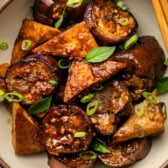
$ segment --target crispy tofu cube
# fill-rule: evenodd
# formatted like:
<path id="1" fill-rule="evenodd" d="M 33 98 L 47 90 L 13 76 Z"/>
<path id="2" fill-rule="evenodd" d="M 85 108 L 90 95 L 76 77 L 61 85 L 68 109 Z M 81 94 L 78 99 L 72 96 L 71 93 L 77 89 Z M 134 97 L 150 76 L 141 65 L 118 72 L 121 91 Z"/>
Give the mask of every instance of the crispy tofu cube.
<path id="1" fill-rule="evenodd" d="M 12 54 L 11 64 L 12 63 L 21 59 L 32 49 L 36 47 L 38 45 L 52 38 L 60 33 L 61 31 L 55 28 L 48 26 L 42 24 L 28 19 L 24 19 L 18 37 L 15 42 Z M 29 50 L 24 51 L 21 49 L 22 41 L 24 40 L 31 40 L 32 42 L 32 44 Z"/>
<path id="2" fill-rule="evenodd" d="M 75 25 L 62 33 L 43 44 L 33 50 L 33 52 L 38 53 L 47 53 L 57 56 L 69 57 L 69 59 L 81 60 L 87 56 L 88 51 L 94 48 L 98 47 L 98 46 L 94 38 L 90 32 L 89 28 L 86 26 L 85 22 L 81 22 L 81 23 Z"/>
<path id="3" fill-rule="evenodd" d="M 43 140 L 39 125 L 38 124 L 25 110 L 19 103 L 13 103 L 12 106 L 12 115 L 13 119 L 12 132 L 12 140 L 14 148 L 16 154 L 30 154 L 44 151 L 45 149 L 45 148 L 42 142 Z"/>
<path id="4" fill-rule="evenodd" d="M 2 63 L 4 64 L 0 64 L 0 78 L 5 78 L 6 72 L 9 66 L 9 64 L 7 63 Z"/>
<path id="5" fill-rule="evenodd" d="M 64 96 L 64 102 L 68 102 L 86 89 L 97 83 L 102 82 L 111 76 L 115 75 L 115 74 L 121 70 L 126 67 L 126 64 L 113 61 L 106 61 L 102 63 L 96 64 L 85 63 L 82 61 L 73 61 L 71 66 L 69 70 L 69 73 L 65 89 Z"/>
<path id="6" fill-rule="evenodd" d="M 135 130 L 135 125 L 139 127 L 140 135 L 143 131 L 144 135 L 144 137 L 149 136 L 155 136 L 160 134 L 164 132 L 164 121 L 165 121 L 163 112 L 160 104 L 157 104 L 153 106 L 146 100 L 145 100 L 141 103 L 144 103 L 144 111 L 145 111 L 142 117 L 137 117 L 134 112 L 132 116 L 122 125 L 114 135 L 114 142 L 123 142 L 127 141 L 131 139 L 138 138 L 137 136 L 138 130 Z"/>

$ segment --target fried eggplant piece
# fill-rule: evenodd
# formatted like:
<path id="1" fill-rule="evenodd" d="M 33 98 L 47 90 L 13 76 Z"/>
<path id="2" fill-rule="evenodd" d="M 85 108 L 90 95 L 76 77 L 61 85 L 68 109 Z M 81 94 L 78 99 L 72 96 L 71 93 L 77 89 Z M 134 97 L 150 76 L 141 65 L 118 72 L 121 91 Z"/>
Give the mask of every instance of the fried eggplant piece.
<path id="1" fill-rule="evenodd" d="M 87 8 L 84 17 L 85 22 L 91 27 L 91 30 L 96 37 L 102 41 L 108 43 L 113 44 L 120 43 L 125 41 L 135 32 L 137 27 L 137 23 L 134 17 L 127 11 L 123 11 L 119 8 L 118 8 L 116 4 L 109 0 L 95 0 L 90 3 Z"/>
<path id="2" fill-rule="evenodd" d="M 107 166 L 109 166 L 113 168 L 120 168 L 128 166 L 139 160 L 143 159 L 149 152 L 151 148 L 152 143 L 151 139 L 147 138 L 140 140 L 135 140 L 126 142 L 126 143 L 113 146 L 109 146 L 109 148 L 108 149 L 112 152 L 109 154 L 104 154 L 99 153 L 98 158 Z"/>
<path id="3" fill-rule="evenodd" d="M 66 10 L 66 15 L 64 18 L 65 22 L 69 22 L 67 23 L 74 21 L 78 21 L 78 22 L 82 21 L 84 12 L 86 8 L 87 5 L 84 0 L 83 3 L 78 7 L 73 8 L 67 7 L 66 2 L 67 4 L 67 0 L 35 0 L 33 8 L 33 15 L 34 19 L 41 23 L 49 25 L 54 25 L 58 19 L 62 16 L 64 10 Z"/>
<path id="4" fill-rule="evenodd" d="M 132 111 L 132 102 L 131 97 L 129 93 L 128 89 L 122 82 L 114 81 L 110 83 L 101 91 L 96 92 L 94 97 L 92 101 L 97 100 L 99 101 L 99 106 L 96 112 L 91 117 L 91 121 L 94 126 L 98 132 L 102 135 L 110 135 L 114 134 L 117 129 L 118 125 L 122 122 L 128 118 Z"/>
<path id="5" fill-rule="evenodd" d="M 39 124 L 37 123 L 35 119 L 31 117 L 19 103 L 13 103 L 12 108 L 12 115 L 13 119 L 12 130 L 12 141 L 14 149 L 16 154 L 30 154 L 34 153 L 41 152 L 45 151 L 45 146 L 43 143 L 43 138 Z"/>
<path id="6" fill-rule="evenodd" d="M 59 35 L 55 37 L 43 44 L 34 49 L 33 50 L 34 53 L 45 53 L 50 54 L 56 56 L 60 56 L 67 57 L 70 59 L 81 60 L 87 56 L 88 51 L 94 48 L 98 47 L 96 42 L 94 38 L 90 32 L 89 33 L 89 29 L 86 25 L 85 22 L 80 22 L 82 23 L 77 24 L 70 28 L 65 31 Z"/>
<path id="7" fill-rule="evenodd" d="M 120 142 L 124 142 L 130 140 L 130 139 L 139 138 L 142 136 L 144 137 L 149 136 L 155 136 L 160 134 L 164 132 L 164 123 L 165 119 L 164 118 L 164 114 L 162 110 L 161 104 L 151 104 L 147 101 L 149 100 L 144 100 L 141 104 L 141 110 L 144 110 L 144 114 L 140 117 L 137 117 L 136 113 L 135 115 L 135 111 L 136 105 L 134 108 L 134 112 L 132 116 L 122 125 L 114 135 L 113 137 L 115 142 L 119 143 Z"/>
<path id="8" fill-rule="evenodd" d="M 67 102 L 73 99 L 74 98 L 86 89 L 87 89 L 97 83 L 102 82 L 109 78 L 109 77 L 114 75 L 126 67 L 126 64 L 113 61 L 107 61 L 97 64 L 84 63 L 84 61 L 73 61 L 69 70 L 69 73 L 65 89 L 64 96 L 64 102 Z"/>
<path id="9" fill-rule="evenodd" d="M 74 155 L 70 154 L 72 155 L 68 155 L 60 156 L 59 157 L 53 156 L 49 157 L 49 159 L 48 163 L 50 167 L 51 168 L 92 168 L 94 163 L 97 160 L 95 159 L 85 160 L 81 158 L 80 157 L 78 154 L 72 154 Z"/>
<path id="10" fill-rule="evenodd" d="M 146 50 L 139 46 L 136 46 L 126 51 L 119 51 L 114 54 L 112 58 L 111 56 L 111 60 L 116 61 L 122 62 L 127 64 L 127 68 L 126 69 L 121 75 L 121 80 L 123 80 L 130 90 L 131 92 L 132 98 L 134 101 L 137 100 L 142 97 L 142 93 L 145 91 L 150 91 L 153 87 L 154 86 L 155 72 L 153 60 Z"/>
<path id="11" fill-rule="evenodd" d="M 81 108 L 77 106 L 63 105 L 57 105 L 59 106 L 52 107 L 50 108 L 48 113 L 42 121 L 44 129 L 45 143 L 47 149 L 50 154 L 54 155 L 58 155 L 61 153 L 67 154 L 68 153 L 75 153 L 87 150 L 91 142 L 93 134 L 91 124 L 89 119 L 86 114 Z M 82 136 L 78 135 L 82 132 Z"/>
<path id="12" fill-rule="evenodd" d="M 54 71 L 50 65 L 45 62 L 45 61 L 33 58 L 29 58 L 31 59 L 27 59 L 16 62 L 9 67 L 7 71 L 6 76 L 5 82 L 7 87 L 10 92 L 16 92 L 21 94 L 24 96 L 24 100 L 22 102 L 23 104 L 27 104 L 27 105 L 36 103 L 37 101 L 46 96 L 49 96 L 54 93 L 55 89 L 57 86 L 52 85 L 50 82 L 52 80 L 56 80 Z"/>
<path id="13" fill-rule="evenodd" d="M 26 19 L 24 19 L 22 25 L 22 26 L 19 32 L 17 39 L 16 39 L 12 53 L 12 56 L 11 63 L 15 63 L 14 62 L 22 59 L 34 48 L 38 45 L 52 38 L 60 33 L 61 31 L 55 28 L 41 24 L 32 20 Z M 23 40 L 30 40 L 32 43 L 29 49 L 25 51 L 23 51 L 21 47 L 22 45 Z"/>
<path id="14" fill-rule="evenodd" d="M 154 65 L 155 69 L 155 77 L 158 78 L 164 75 L 164 74 L 166 70 L 166 66 L 164 65 L 165 57 L 163 49 L 161 47 L 158 42 L 155 38 L 156 37 L 150 36 L 143 36 L 139 38 L 138 44 L 146 50 L 149 54 L 153 60 Z"/>

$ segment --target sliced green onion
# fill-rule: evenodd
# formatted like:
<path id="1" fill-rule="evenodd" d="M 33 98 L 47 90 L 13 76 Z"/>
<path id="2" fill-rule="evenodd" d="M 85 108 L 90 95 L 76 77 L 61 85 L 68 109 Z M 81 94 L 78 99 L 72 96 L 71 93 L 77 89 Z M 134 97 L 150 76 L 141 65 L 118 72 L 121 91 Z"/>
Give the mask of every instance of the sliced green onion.
<path id="1" fill-rule="evenodd" d="M 156 108 L 155 104 L 148 104 L 147 114 L 150 120 L 153 120 L 156 114 Z"/>
<path id="2" fill-rule="evenodd" d="M 93 150 L 101 153 L 111 153 L 111 152 L 108 148 L 104 142 L 103 143 L 100 141 L 96 141 L 98 140 L 94 141 L 93 142 L 91 146 Z"/>
<path id="3" fill-rule="evenodd" d="M 5 92 L 4 97 L 8 102 L 19 102 L 23 101 L 24 97 L 24 96 L 19 93 L 13 92 L 8 92 L 10 93 L 6 93 Z"/>
<path id="4" fill-rule="evenodd" d="M 87 103 L 91 101 L 93 99 L 94 95 L 95 94 L 92 93 L 88 94 L 82 97 L 80 100 L 81 103 Z"/>
<path id="5" fill-rule="evenodd" d="M 58 82 L 54 80 L 50 80 L 49 83 L 53 85 L 58 85 Z"/>
<path id="6" fill-rule="evenodd" d="M 134 132 L 136 136 L 136 137 L 141 138 L 145 137 L 144 136 L 144 131 L 142 127 L 143 126 L 141 126 L 138 124 L 134 124 L 134 128 L 133 126 L 134 130 Z"/>
<path id="7" fill-rule="evenodd" d="M 159 100 L 153 93 L 149 92 L 143 92 L 142 94 L 144 98 L 148 100 L 149 102 L 149 103 L 153 104 L 157 104 L 161 102 Z"/>
<path id="8" fill-rule="evenodd" d="M 135 105 L 134 109 L 135 115 L 139 118 L 141 118 L 147 109 L 146 104 L 145 103 L 141 103 L 136 105 Z"/>
<path id="9" fill-rule="evenodd" d="M 134 46 L 138 40 L 138 36 L 139 35 L 135 34 L 132 36 L 124 43 L 123 48 L 125 50 L 127 50 Z"/>
<path id="10" fill-rule="evenodd" d="M 0 48 L 1 50 L 5 50 L 8 49 L 8 43 L 5 41 L 0 40 Z"/>
<path id="11" fill-rule="evenodd" d="M 100 101 L 96 100 L 91 102 L 87 105 L 86 110 L 87 115 L 93 115 L 97 110 L 99 106 L 99 102 Z"/>
<path id="12" fill-rule="evenodd" d="M 168 58 L 164 61 L 164 65 L 168 66 Z"/>
<path id="13" fill-rule="evenodd" d="M 117 1 L 117 5 L 120 9 L 124 10 L 128 10 L 128 8 L 124 3 L 123 1 L 119 0 Z"/>
<path id="14" fill-rule="evenodd" d="M 81 5 L 83 2 L 83 0 L 68 0 L 66 4 L 66 6 L 72 8 L 76 8 L 80 6 L 81 6 Z"/>
<path id="15" fill-rule="evenodd" d="M 21 45 L 21 49 L 24 51 L 26 51 L 30 49 L 32 44 L 32 41 L 30 40 L 23 40 Z"/>
<path id="16" fill-rule="evenodd" d="M 163 102 L 161 102 L 162 109 L 164 114 L 164 119 L 167 119 L 167 108 L 165 103 Z"/>
<path id="17" fill-rule="evenodd" d="M 129 24 L 129 22 L 128 18 L 120 18 L 118 22 L 120 23 L 118 24 L 122 24 L 120 25 L 125 26 Z"/>
<path id="18" fill-rule="evenodd" d="M 75 132 L 74 137 L 78 138 L 86 136 L 87 133 L 85 132 Z"/>
<path id="19" fill-rule="evenodd" d="M 93 90 L 100 91 L 104 89 L 104 86 L 102 85 L 97 86 L 93 87 Z"/>
<path id="20" fill-rule="evenodd" d="M 5 93 L 4 91 L 0 89 L 0 102 L 3 102 L 4 101 L 4 97 Z"/>
<path id="21" fill-rule="evenodd" d="M 55 28 L 57 28 L 58 29 L 62 24 L 64 20 L 64 18 L 66 14 L 65 10 L 64 10 L 61 16 L 57 21 L 55 24 Z"/>
<path id="22" fill-rule="evenodd" d="M 86 160 L 95 160 L 97 157 L 96 153 L 92 151 L 86 151 L 79 154 L 79 155 L 81 159 Z M 88 157 L 88 155 L 89 155 L 89 156 Z"/>
<path id="23" fill-rule="evenodd" d="M 61 59 L 58 61 L 58 65 L 60 69 L 68 69 L 70 67 L 70 63 L 69 65 L 64 65 L 66 61 L 66 59 Z M 64 64 L 63 65 L 63 63 L 64 63 Z"/>

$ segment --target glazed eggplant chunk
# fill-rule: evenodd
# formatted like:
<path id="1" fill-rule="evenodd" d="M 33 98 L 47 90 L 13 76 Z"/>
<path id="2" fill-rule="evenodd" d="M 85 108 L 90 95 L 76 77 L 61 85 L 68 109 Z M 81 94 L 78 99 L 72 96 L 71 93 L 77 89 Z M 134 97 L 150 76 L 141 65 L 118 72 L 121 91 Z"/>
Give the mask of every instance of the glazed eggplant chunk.
<path id="1" fill-rule="evenodd" d="M 113 61 L 106 61 L 99 64 L 96 64 L 84 63 L 84 61 L 73 61 L 69 70 L 69 73 L 65 89 L 64 96 L 64 102 L 67 102 L 73 99 L 82 92 L 92 86 L 96 84 L 104 81 L 110 77 L 114 75 L 126 67 L 126 64 Z"/>
<path id="2" fill-rule="evenodd" d="M 84 17 L 85 22 L 91 27 L 91 30 L 96 37 L 102 41 L 105 42 L 113 44 L 123 42 L 129 38 L 132 33 L 136 31 L 137 25 L 135 18 L 128 12 L 127 11 L 123 11 L 119 8 L 113 2 L 109 0 L 108 1 L 104 0 L 94 0 L 96 1 L 90 3 L 87 8 Z"/>
<path id="3" fill-rule="evenodd" d="M 53 156 L 52 155 L 49 159 L 48 163 L 50 167 L 51 168 L 92 168 L 94 163 L 97 160 L 95 159 L 85 160 L 80 157 L 79 154 L 73 154 L 73 155 L 57 156 L 59 157 Z M 84 156 L 89 158 L 90 155 L 86 156 Z"/>
<path id="4" fill-rule="evenodd" d="M 157 78 L 163 76 L 166 70 L 166 66 L 164 65 L 165 57 L 163 49 L 161 47 L 158 42 L 155 38 L 156 37 L 150 36 L 143 36 L 139 38 L 138 44 L 146 50 L 149 54 L 153 60 L 154 65 L 155 69 L 155 77 Z"/>
<path id="5" fill-rule="evenodd" d="M 48 96 L 54 93 L 56 86 L 52 85 L 49 81 L 56 80 L 54 70 L 44 61 L 38 59 L 32 58 L 29 59 L 23 60 L 15 63 L 10 66 L 7 71 L 6 76 L 5 82 L 7 87 L 10 92 L 16 92 L 21 94 L 24 96 L 24 100 L 22 102 L 23 104 L 27 104 L 27 105 L 36 103 L 37 101 L 46 96 Z"/>
<path id="6" fill-rule="evenodd" d="M 84 13 L 87 5 L 85 2 L 85 0 L 80 6 L 76 7 L 69 7 L 66 5 L 67 1 L 68 0 L 35 0 L 35 2 L 33 8 L 33 16 L 35 20 L 41 23 L 49 25 L 54 25 L 58 19 L 62 16 L 64 10 L 66 10 L 66 16 L 65 20 L 69 23 L 69 21 L 78 21 L 78 22 L 82 20 L 83 16 Z"/>
<path id="7" fill-rule="evenodd" d="M 132 111 L 132 104 L 131 97 L 126 86 L 122 83 L 117 81 L 114 81 L 110 83 L 101 91 L 98 91 L 95 95 L 93 101 L 98 100 L 99 104 L 99 106 L 95 114 L 91 116 L 91 121 L 94 126 L 98 132 L 102 135 L 109 135 L 114 134 L 115 130 L 116 132 L 117 127 L 123 120 L 128 118 Z"/>
<path id="8" fill-rule="evenodd" d="M 113 168 L 119 168 L 128 166 L 139 160 L 143 159 L 149 152 L 151 147 L 152 143 L 151 139 L 144 139 L 140 140 L 137 140 L 129 141 L 124 144 L 117 145 L 117 146 L 107 148 L 112 152 L 109 154 L 99 154 L 98 156 L 99 158 L 104 164 Z"/>
<path id="9" fill-rule="evenodd" d="M 55 155 L 59 155 L 59 153 L 74 153 L 84 151 L 88 148 L 92 139 L 92 130 L 90 121 L 84 111 L 80 108 L 76 106 L 64 105 L 59 105 L 51 108 L 48 113 L 43 120 L 44 131 L 45 137 L 45 141 L 46 147 L 49 153 Z"/>
<path id="10" fill-rule="evenodd" d="M 144 91 L 148 91 L 152 89 L 154 84 L 155 75 L 155 71 L 154 67 L 153 60 L 146 50 L 139 46 L 136 46 L 131 49 L 127 51 L 120 51 L 113 55 L 113 57 L 111 57 L 112 60 L 122 62 L 127 64 L 127 66 L 126 71 L 122 73 L 122 79 L 128 87 L 130 89 L 133 101 L 134 100 L 139 100 L 137 99 L 141 98 L 142 94 Z"/>

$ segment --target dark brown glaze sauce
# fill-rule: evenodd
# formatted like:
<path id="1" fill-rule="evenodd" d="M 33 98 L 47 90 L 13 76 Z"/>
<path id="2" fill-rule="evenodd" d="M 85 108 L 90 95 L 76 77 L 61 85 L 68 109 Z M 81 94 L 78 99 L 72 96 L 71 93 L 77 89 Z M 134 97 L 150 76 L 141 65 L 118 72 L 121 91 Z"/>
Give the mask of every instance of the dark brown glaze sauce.
<path id="1" fill-rule="evenodd" d="M 90 123 L 90 122 L 84 111 L 80 108 L 76 106 L 59 105 L 55 107 L 51 107 L 51 108 L 48 113 L 43 120 L 44 132 L 46 139 L 45 137 L 45 142 L 47 149 L 50 154 L 57 155 L 60 153 L 73 153 L 83 151 L 87 149 L 92 139 L 92 129 Z M 80 137 L 76 137 L 74 136 L 76 132 L 83 132 L 87 133 L 84 136 Z"/>
<path id="2" fill-rule="evenodd" d="M 130 115 L 132 110 L 131 97 L 127 88 L 122 82 L 114 81 L 105 86 L 105 88 L 101 91 L 97 91 L 99 92 L 95 93 L 95 96 L 93 100 L 98 100 L 99 102 L 99 106 L 95 114 L 91 116 L 91 121 L 94 126 L 99 133 L 103 135 L 109 135 L 113 134 L 116 130 L 118 125 L 125 119 L 127 119 L 129 115 Z"/>
<path id="3" fill-rule="evenodd" d="M 27 60 L 20 61 L 15 63 L 10 66 L 7 72 L 6 76 L 6 80 L 5 80 L 8 90 L 12 92 L 13 91 L 17 92 L 23 95 L 24 97 L 23 104 L 32 104 L 36 103 L 39 99 L 43 98 L 43 96 L 47 96 L 51 95 L 54 91 L 55 90 L 55 86 L 48 82 L 51 80 L 55 80 L 54 75 L 50 67 L 43 61 L 35 59 L 25 59 Z"/>
<path id="4" fill-rule="evenodd" d="M 95 1 L 89 4 L 86 10 L 84 17 L 84 19 L 89 26 L 90 26 L 93 33 L 96 37 L 103 41 L 110 43 L 117 43 L 125 41 L 136 29 L 137 25 L 136 21 L 133 17 L 129 12 L 122 11 L 121 9 L 116 6 L 116 4 L 110 1 L 100 0 L 95 0 Z M 129 24 L 124 26 L 119 23 L 121 18 L 128 19 Z"/>

